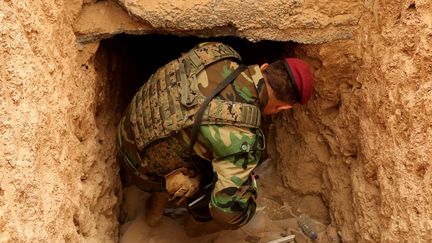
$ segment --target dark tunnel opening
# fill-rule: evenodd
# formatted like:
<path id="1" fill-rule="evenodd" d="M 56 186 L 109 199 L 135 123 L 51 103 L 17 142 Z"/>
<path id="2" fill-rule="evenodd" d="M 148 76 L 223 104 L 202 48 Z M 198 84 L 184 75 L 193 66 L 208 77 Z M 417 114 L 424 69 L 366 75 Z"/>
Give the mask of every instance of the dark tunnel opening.
<path id="1" fill-rule="evenodd" d="M 111 86 L 112 91 L 117 91 L 115 100 L 117 100 L 116 108 L 116 112 L 119 113 L 125 108 L 135 93 L 150 76 L 155 71 L 160 67 L 179 56 L 201 42 L 215 41 L 227 44 L 234 48 L 240 55 L 245 65 L 269 63 L 290 55 L 296 43 L 291 42 L 261 41 L 253 43 L 245 39 L 234 37 L 223 37 L 201 38 L 193 36 L 187 37 L 183 37 L 171 35 L 155 35 L 135 36 L 122 34 L 106 40 L 102 40 L 96 55 L 95 66 L 99 76 L 102 74 L 102 78 L 106 79 L 106 85 Z"/>

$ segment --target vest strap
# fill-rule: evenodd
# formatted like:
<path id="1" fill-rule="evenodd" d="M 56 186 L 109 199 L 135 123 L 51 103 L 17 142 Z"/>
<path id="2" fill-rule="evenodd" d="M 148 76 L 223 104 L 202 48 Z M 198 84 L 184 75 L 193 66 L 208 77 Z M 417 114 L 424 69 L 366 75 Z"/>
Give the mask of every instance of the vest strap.
<path id="1" fill-rule="evenodd" d="M 202 120 L 202 124 L 230 124 L 238 126 L 255 128 L 260 127 L 261 121 L 261 111 L 257 106 L 249 104 L 243 103 L 238 103 L 225 100 L 221 100 L 213 99 L 208 105 L 204 112 Z"/>
<path id="2" fill-rule="evenodd" d="M 206 97 L 195 116 L 191 134 L 191 142 L 190 140 L 188 155 L 189 159 L 191 159 L 193 152 L 193 147 L 196 141 L 198 133 L 198 127 L 200 124 L 205 110 L 212 99 L 225 88 L 229 84 L 234 81 L 237 76 L 248 67 L 242 64 L 239 67 L 228 75 L 223 82 L 218 85 L 212 92 L 209 96 Z M 192 163 L 193 165 L 193 160 Z"/>

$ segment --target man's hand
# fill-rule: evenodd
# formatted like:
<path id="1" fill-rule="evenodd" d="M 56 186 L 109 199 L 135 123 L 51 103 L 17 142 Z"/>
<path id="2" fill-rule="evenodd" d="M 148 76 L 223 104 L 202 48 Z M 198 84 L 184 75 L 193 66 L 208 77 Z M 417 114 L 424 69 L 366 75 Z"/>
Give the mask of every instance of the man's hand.
<path id="1" fill-rule="evenodd" d="M 179 205 L 183 204 L 186 200 L 188 198 L 192 197 L 199 189 L 200 179 L 199 175 L 194 175 L 194 176 L 189 173 L 187 168 L 182 167 L 173 171 L 166 175 L 165 174 L 166 188 L 167 191 L 171 196 L 170 200 L 178 199 L 177 200 L 176 204 Z"/>

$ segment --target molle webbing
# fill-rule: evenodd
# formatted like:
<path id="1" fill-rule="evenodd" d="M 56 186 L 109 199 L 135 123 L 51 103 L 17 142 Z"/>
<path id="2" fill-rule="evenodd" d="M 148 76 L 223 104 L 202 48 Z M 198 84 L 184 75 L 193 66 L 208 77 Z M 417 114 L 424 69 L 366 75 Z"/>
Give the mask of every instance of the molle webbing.
<path id="1" fill-rule="evenodd" d="M 210 102 L 203 115 L 203 120 L 200 124 L 233 124 L 238 125 L 244 127 L 259 127 L 261 120 L 261 112 L 258 107 L 253 105 L 242 103 L 236 103 L 228 101 L 222 100 L 217 100 L 215 99 Z"/>
<path id="2" fill-rule="evenodd" d="M 211 64 L 217 61 L 227 58 L 233 58 L 237 60 L 237 61 L 241 61 L 241 58 L 237 52 L 230 47 L 221 43 L 215 43 L 207 44 L 209 43 L 204 43 L 190 51 L 185 55 L 181 59 L 184 64 L 186 72 L 188 76 L 196 76 L 200 72 L 206 67 Z"/>
<path id="3" fill-rule="evenodd" d="M 133 99 L 130 105 L 130 123 L 138 148 L 142 150 L 151 143 L 155 141 L 166 137 L 185 128 L 192 126 L 194 120 L 194 116 L 206 97 L 199 92 L 196 76 L 209 65 L 217 61 L 228 58 L 240 60 L 240 56 L 235 51 L 229 47 L 220 43 L 206 43 L 191 50 L 178 59 L 174 60 L 157 70 L 140 89 Z M 213 99 L 209 104 L 203 115 L 201 124 L 217 124 L 234 125 L 244 127 L 258 128 L 260 124 L 261 115 L 258 107 L 253 105 L 228 101 L 217 99 Z"/>

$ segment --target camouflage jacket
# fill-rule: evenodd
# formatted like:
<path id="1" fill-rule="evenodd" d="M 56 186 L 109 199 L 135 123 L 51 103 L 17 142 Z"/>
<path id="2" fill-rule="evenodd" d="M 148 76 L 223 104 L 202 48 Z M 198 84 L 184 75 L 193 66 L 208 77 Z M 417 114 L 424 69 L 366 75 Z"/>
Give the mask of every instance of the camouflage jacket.
<path id="1" fill-rule="evenodd" d="M 260 128 L 253 128 L 222 124 L 206 124 L 200 126 L 198 137 L 193 149 L 196 154 L 203 159 L 210 162 L 214 171 L 218 174 L 218 179 L 213 190 L 209 207 L 214 221 L 226 229 L 234 229 L 248 222 L 255 213 L 257 190 L 255 181 L 251 175 L 252 171 L 258 163 L 265 146 L 264 136 Z M 136 169 L 135 174 L 145 180 L 149 181 L 151 185 L 163 185 L 163 176 L 173 170 L 183 167 L 191 167 L 183 159 L 190 140 L 190 128 L 184 129 L 152 144 L 141 151 L 137 147 L 130 123 L 130 107 L 123 116 L 119 125 L 117 140 L 122 152 Z M 233 83 L 228 86 L 214 99 L 238 102 L 261 107 L 265 105 L 266 100 L 260 100 L 259 90 L 263 93 L 264 85 L 262 74 L 257 65 L 252 65 L 240 74 Z M 202 94 L 209 95 L 221 81 L 240 65 L 236 61 L 225 59 L 210 65 L 197 75 L 198 87 Z M 143 188 L 149 190 L 157 187 Z"/>

